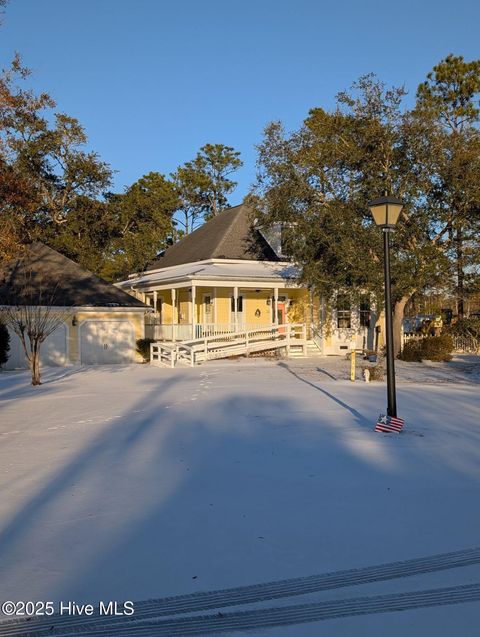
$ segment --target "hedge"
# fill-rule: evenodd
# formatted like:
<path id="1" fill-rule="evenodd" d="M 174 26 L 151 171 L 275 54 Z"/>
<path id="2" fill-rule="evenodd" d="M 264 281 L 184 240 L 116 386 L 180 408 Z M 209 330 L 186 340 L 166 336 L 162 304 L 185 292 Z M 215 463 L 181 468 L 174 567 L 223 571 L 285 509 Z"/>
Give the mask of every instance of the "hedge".
<path id="1" fill-rule="evenodd" d="M 452 357 L 451 353 L 453 349 L 453 342 L 452 337 L 448 334 L 444 334 L 434 337 L 429 337 L 407 341 L 399 357 L 403 361 L 420 362 L 423 360 L 428 360 L 441 362 L 446 361 L 450 361 Z"/>

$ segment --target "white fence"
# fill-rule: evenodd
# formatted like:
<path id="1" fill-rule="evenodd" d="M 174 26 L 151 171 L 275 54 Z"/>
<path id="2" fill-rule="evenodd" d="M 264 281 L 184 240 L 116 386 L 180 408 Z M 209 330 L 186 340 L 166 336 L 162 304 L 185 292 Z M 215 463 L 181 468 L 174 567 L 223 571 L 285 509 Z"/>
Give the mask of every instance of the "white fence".
<path id="1" fill-rule="evenodd" d="M 464 336 L 456 336 L 452 336 L 453 344 L 453 351 L 459 353 L 480 353 L 480 343 L 472 337 Z M 420 340 L 424 338 L 431 338 L 433 335 L 425 335 L 414 333 L 403 333 L 403 345 L 407 342 L 414 340 Z"/>
<path id="2" fill-rule="evenodd" d="M 477 339 L 471 337 L 465 336 L 453 336 L 454 351 L 461 353 L 480 353 L 480 344 Z"/>

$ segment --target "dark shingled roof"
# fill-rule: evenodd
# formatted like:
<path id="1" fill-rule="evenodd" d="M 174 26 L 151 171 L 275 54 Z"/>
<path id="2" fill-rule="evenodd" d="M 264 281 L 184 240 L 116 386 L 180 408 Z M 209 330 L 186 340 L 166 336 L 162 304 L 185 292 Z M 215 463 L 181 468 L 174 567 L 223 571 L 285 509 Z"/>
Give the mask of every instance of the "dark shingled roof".
<path id="1" fill-rule="evenodd" d="M 146 307 L 142 302 L 83 268 L 71 260 L 40 242 L 27 245 L 18 257 L 0 266 L 0 305 L 42 305 L 42 297 L 49 305 L 61 306 L 126 307 Z"/>
<path id="2" fill-rule="evenodd" d="M 147 267 L 147 271 L 215 258 L 276 261 L 280 260 L 259 231 L 254 228 L 250 210 L 246 205 L 242 204 L 235 207 L 227 209 L 175 244 L 167 249 L 164 255 Z"/>

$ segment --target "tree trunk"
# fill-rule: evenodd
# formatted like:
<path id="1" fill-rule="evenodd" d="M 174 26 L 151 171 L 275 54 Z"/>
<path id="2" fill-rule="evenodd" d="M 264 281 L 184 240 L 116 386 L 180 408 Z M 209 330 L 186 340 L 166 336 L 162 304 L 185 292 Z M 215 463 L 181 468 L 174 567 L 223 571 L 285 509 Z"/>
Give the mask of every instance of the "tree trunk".
<path id="1" fill-rule="evenodd" d="M 38 342 L 34 342 L 31 346 L 31 351 L 30 364 L 32 379 L 32 385 L 36 386 L 41 384 L 40 375 L 40 350 Z"/>
<path id="2" fill-rule="evenodd" d="M 404 317 L 405 307 L 406 305 L 413 295 L 414 291 L 409 294 L 403 296 L 400 300 L 395 303 L 393 314 L 393 326 L 394 348 L 394 356 L 397 357 L 400 352 L 402 348 L 402 326 Z"/>
<path id="3" fill-rule="evenodd" d="M 464 280 L 463 257 L 463 238 L 461 228 L 457 228 L 455 240 L 456 246 L 456 258 L 457 280 L 457 313 L 459 318 L 464 318 Z"/>

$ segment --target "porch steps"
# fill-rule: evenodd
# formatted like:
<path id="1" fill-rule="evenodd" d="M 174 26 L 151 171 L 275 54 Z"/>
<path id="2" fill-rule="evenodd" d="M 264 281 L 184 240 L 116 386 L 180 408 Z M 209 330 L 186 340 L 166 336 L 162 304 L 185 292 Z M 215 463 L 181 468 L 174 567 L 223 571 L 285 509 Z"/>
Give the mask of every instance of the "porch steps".
<path id="1" fill-rule="evenodd" d="M 291 345 L 290 351 L 289 358 L 308 358 L 321 357 L 322 353 L 316 343 L 312 340 L 306 340 L 306 351 L 305 356 L 303 352 L 303 347 L 299 346 Z"/>

